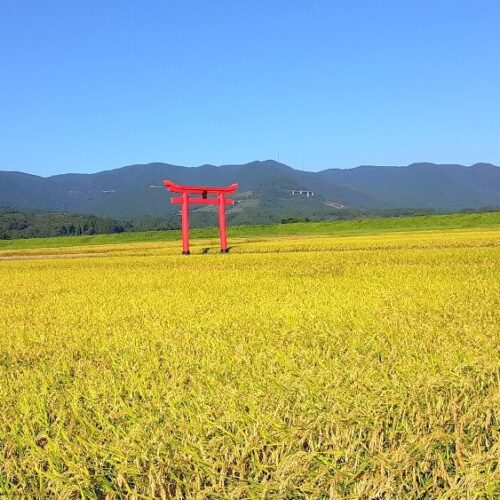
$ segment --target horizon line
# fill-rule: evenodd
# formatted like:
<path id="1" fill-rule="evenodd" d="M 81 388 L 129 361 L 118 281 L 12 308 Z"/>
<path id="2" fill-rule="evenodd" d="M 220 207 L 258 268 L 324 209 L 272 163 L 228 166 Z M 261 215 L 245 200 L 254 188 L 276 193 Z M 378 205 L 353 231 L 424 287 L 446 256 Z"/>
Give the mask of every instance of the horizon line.
<path id="1" fill-rule="evenodd" d="M 352 167 L 334 167 L 318 170 L 306 170 L 294 167 L 274 159 L 268 159 L 264 160 L 255 160 L 244 163 L 226 163 L 218 165 L 207 163 L 194 166 L 181 165 L 158 161 L 154 161 L 142 163 L 135 163 L 124 165 L 120 167 L 108 168 L 91 172 L 68 172 L 46 175 L 40 175 L 21 170 L 0 169 L 0 172 L 7 172 L 24 174 L 47 179 L 48 178 L 64 175 L 91 175 L 118 170 L 125 168 L 147 166 L 158 164 L 179 168 L 196 169 L 206 167 L 222 168 L 225 167 L 237 167 L 249 165 L 253 163 L 265 163 L 272 162 L 292 169 L 296 171 L 308 173 L 319 173 L 331 170 L 352 170 L 365 167 L 384 168 L 406 168 L 419 165 L 431 165 L 441 167 L 445 166 L 470 168 L 482 165 L 492 166 L 498 168 L 499 166 L 489 162 L 485 162 L 481 161 L 468 165 L 456 163 L 438 163 L 426 161 L 419 161 L 410 163 L 406 165 L 387 165 L 363 164 Z"/>

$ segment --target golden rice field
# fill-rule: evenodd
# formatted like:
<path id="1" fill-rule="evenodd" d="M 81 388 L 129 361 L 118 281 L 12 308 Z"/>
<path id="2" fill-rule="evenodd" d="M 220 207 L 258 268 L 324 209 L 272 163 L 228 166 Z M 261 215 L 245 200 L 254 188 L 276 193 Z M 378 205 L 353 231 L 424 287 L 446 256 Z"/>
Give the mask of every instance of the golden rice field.
<path id="1" fill-rule="evenodd" d="M 190 257 L 179 255 L 179 241 L 0 252 L 0 497 L 115 498 L 499 498 L 500 487 L 500 230 L 477 230 L 400 233 L 339 237 L 232 239 L 232 254 L 219 255 L 216 240 L 197 241 Z"/>

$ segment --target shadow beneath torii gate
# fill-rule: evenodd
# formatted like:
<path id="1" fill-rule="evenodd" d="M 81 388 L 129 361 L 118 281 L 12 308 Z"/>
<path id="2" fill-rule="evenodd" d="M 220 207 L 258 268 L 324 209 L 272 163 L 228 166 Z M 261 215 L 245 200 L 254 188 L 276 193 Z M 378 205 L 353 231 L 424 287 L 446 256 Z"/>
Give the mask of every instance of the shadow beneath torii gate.
<path id="1" fill-rule="evenodd" d="M 201 249 L 201 254 L 207 254 L 212 253 L 211 250 L 216 250 L 213 248 L 209 247 L 205 247 Z M 229 253 L 230 251 L 233 247 L 228 247 L 227 249 L 219 251 L 222 253 Z"/>

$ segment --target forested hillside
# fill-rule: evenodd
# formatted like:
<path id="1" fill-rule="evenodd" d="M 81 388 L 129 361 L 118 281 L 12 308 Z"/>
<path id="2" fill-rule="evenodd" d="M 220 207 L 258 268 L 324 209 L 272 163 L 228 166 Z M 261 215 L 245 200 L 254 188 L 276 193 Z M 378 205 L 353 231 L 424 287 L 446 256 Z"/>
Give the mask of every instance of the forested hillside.
<path id="1" fill-rule="evenodd" d="M 240 165 L 204 166 L 190 168 L 162 163 L 135 165 L 93 174 L 65 174 L 44 178 L 18 172 L 0 172 L 0 209 L 24 211 L 66 212 L 95 215 L 120 219 L 129 219 L 143 216 L 172 217 L 179 209 L 169 203 L 169 195 L 162 186 L 163 179 L 172 179 L 179 183 L 192 184 L 225 185 L 238 181 L 240 187 L 235 197 L 236 204 L 227 210 L 229 219 L 237 223 L 256 223 L 275 222 L 285 218 L 329 218 L 336 209 L 423 209 L 453 212 L 468 208 L 500 207 L 500 168 L 489 164 L 478 164 L 468 167 L 457 165 L 413 164 L 406 167 L 364 166 L 351 169 L 333 169 L 316 172 L 299 171 L 273 160 Z M 213 220 L 213 207 L 194 208 L 200 220 Z"/>

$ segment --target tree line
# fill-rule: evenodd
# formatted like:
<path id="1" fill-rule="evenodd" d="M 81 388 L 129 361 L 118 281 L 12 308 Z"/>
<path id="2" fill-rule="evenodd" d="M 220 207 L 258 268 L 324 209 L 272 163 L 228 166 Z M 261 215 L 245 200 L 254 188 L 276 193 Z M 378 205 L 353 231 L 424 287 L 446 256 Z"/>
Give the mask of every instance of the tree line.
<path id="1" fill-rule="evenodd" d="M 32 214 L 20 212 L 11 212 L 7 213 L 0 213 L 0 239 L 8 239 L 76 235 L 87 235 L 107 233 L 117 233 L 125 231 L 127 228 L 125 224 L 113 219 L 94 216 L 89 216 L 66 214 L 47 213 L 42 214 L 40 213 Z"/>
<path id="2" fill-rule="evenodd" d="M 0 212 L 0 240 L 11 239 L 62 236 L 71 236 L 118 233 L 134 231 L 155 231 L 179 229 L 180 224 L 179 215 L 167 215 L 163 217 L 146 216 L 130 220 L 120 220 L 92 215 L 80 215 L 64 213 L 30 213 L 9 211 L 11 212 Z M 230 223 L 240 225 L 275 223 L 291 224 L 289 223 L 325 220 L 339 220 L 388 217 L 401 217 L 427 215 L 440 212 L 430 209 L 370 209 L 354 208 L 335 210 L 327 212 L 314 210 L 306 214 L 295 213 L 284 210 L 259 210 L 251 208 L 235 217 L 228 213 L 228 219 Z M 203 227 L 215 225 L 213 215 L 202 211 L 194 211 L 190 220 L 191 227 Z M 461 212 L 497 211 L 499 208 L 486 207 L 478 210 L 462 210 Z"/>

